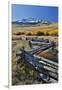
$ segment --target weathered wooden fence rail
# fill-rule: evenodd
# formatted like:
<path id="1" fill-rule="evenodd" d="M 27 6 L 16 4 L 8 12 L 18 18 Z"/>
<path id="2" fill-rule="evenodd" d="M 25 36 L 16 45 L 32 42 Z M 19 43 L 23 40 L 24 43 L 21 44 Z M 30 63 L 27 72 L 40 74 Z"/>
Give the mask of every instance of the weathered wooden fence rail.
<path id="1" fill-rule="evenodd" d="M 36 56 L 24 50 L 23 49 L 21 55 L 19 52 L 19 56 L 23 58 L 21 59 L 24 60 L 28 62 L 30 64 L 38 71 L 40 75 L 42 74 L 46 76 L 46 79 L 45 79 L 41 77 L 43 79 L 48 82 L 50 79 L 51 78 L 57 81 L 58 79 L 58 64 L 57 63 L 44 58 Z M 18 54 L 17 55 L 18 57 Z"/>
<path id="2" fill-rule="evenodd" d="M 28 51 L 30 52 L 23 50 L 25 49 L 20 49 L 21 51 L 21 53 L 17 53 L 16 56 L 19 57 L 17 61 L 18 63 L 18 60 L 23 60 L 28 63 L 34 67 L 34 69 L 38 71 L 40 76 L 43 81 L 48 82 L 57 82 L 58 80 L 58 63 L 45 58 L 38 56 L 39 53 L 44 51 L 45 50 L 49 49 L 55 46 L 54 43 L 51 43 L 47 41 L 43 40 L 39 41 L 41 40 L 38 41 L 34 40 L 30 42 L 29 43 L 30 47 L 32 43 L 33 44 L 43 44 L 41 45 L 45 44 L 46 46 L 41 47 L 41 46 L 36 48 L 36 49 L 31 50 L 33 51 Z"/>

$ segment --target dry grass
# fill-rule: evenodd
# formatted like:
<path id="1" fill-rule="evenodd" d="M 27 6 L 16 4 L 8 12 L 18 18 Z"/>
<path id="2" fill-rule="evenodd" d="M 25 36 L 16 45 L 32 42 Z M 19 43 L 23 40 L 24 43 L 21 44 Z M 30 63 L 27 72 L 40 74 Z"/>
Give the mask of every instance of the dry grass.
<path id="1" fill-rule="evenodd" d="M 39 31 L 44 33 L 44 34 L 48 33 L 49 35 L 58 34 L 58 24 L 56 23 L 54 23 L 50 25 L 46 25 L 34 26 L 24 27 L 18 26 L 14 26 L 13 24 L 12 29 L 12 35 L 19 33 L 17 32 L 25 33 L 26 36 L 28 33 L 34 34 L 33 35 L 37 33 Z"/>
<path id="2" fill-rule="evenodd" d="M 27 27 L 15 26 L 14 24 L 12 27 L 12 81 L 13 85 L 17 85 L 24 84 L 29 83 L 27 84 L 32 83 L 37 83 L 35 82 L 39 83 L 43 83 L 42 82 L 34 81 L 34 78 L 36 74 L 37 76 L 37 72 L 36 72 L 31 69 L 26 67 L 27 70 L 29 70 L 29 74 L 26 75 L 26 76 L 29 75 L 30 75 L 30 78 L 27 79 L 23 81 L 24 76 L 25 78 L 25 74 L 24 73 L 26 72 L 23 72 L 25 70 L 20 70 L 20 73 L 18 75 L 20 76 L 17 77 L 15 77 L 16 69 L 16 61 L 17 59 L 16 54 L 20 49 L 21 48 L 24 46 L 25 49 L 30 50 L 30 48 L 28 44 L 28 40 L 22 40 L 18 39 L 17 41 L 17 38 L 24 37 L 28 37 L 26 36 L 28 32 L 29 33 L 35 34 L 39 31 L 46 33 L 49 33 L 50 35 L 55 34 L 57 33 L 58 35 L 58 27 L 57 23 L 53 23 L 55 24 L 47 25 L 48 26 L 44 25 L 42 26 L 37 26 L 31 27 L 33 26 Z M 58 37 L 56 36 L 39 36 L 39 38 L 49 39 L 49 41 L 53 41 L 58 42 Z M 50 59 L 53 57 L 50 53 L 46 52 L 41 53 L 40 55 L 45 57 L 46 59 L 48 57 Z M 17 35 L 17 33 L 20 33 L 18 32 L 22 32 L 26 34 L 23 36 L 21 35 Z M 32 35 L 33 36 L 28 36 L 31 37 L 36 37 Z M 22 80 L 17 79 L 20 77 L 21 79 Z M 32 76 L 33 71 L 34 73 Z M 22 69 L 21 66 L 20 69 Z M 25 69 L 24 65 L 23 66 Z M 22 73 L 22 76 L 21 74 Z"/>

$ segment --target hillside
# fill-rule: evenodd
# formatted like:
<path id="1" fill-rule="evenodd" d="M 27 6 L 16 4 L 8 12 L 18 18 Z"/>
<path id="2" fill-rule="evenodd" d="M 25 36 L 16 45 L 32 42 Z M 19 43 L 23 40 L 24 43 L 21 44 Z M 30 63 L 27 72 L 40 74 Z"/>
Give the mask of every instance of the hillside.
<path id="1" fill-rule="evenodd" d="M 44 33 L 44 35 L 58 35 L 58 23 L 53 23 L 49 25 L 44 24 L 38 25 L 36 25 L 32 26 L 32 25 L 28 27 L 26 26 L 23 27 L 19 25 L 13 24 L 12 25 L 12 32 L 13 36 L 18 34 L 19 32 L 21 36 L 21 34 L 29 35 L 28 34 L 30 33 L 32 35 L 36 35 L 39 31 Z"/>

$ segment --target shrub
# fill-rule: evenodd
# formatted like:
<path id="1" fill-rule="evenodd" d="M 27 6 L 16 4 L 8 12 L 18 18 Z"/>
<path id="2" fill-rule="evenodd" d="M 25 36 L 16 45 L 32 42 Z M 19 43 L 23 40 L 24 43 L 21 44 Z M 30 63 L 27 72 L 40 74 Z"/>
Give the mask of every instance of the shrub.
<path id="1" fill-rule="evenodd" d="M 36 35 L 39 36 L 44 35 L 44 32 L 38 31 Z"/>
<path id="2" fill-rule="evenodd" d="M 49 36 L 49 33 L 47 32 L 44 34 L 47 36 Z"/>
<path id="3" fill-rule="evenodd" d="M 30 32 L 28 33 L 26 34 L 30 36 L 33 34 Z"/>
<path id="4" fill-rule="evenodd" d="M 22 32 L 17 32 L 16 35 L 21 35 L 25 33 Z"/>

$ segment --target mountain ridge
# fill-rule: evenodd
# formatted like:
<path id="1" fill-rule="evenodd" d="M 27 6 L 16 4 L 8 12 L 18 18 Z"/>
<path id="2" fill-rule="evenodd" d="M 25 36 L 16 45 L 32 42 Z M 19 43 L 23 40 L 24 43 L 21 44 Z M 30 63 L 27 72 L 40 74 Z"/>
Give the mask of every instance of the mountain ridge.
<path id="1" fill-rule="evenodd" d="M 24 25 L 30 24 L 34 25 L 35 24 L 47 24 L 47 25 L 51 24 L 51 22 L 47 20 L 43 20 L 31 18 L 27 19 L 23 18 L 25 19 L 18 20 L 16 21 L 12 21 L 12 24 L 20 24 L 21 25 L 26 24 Z"/>

